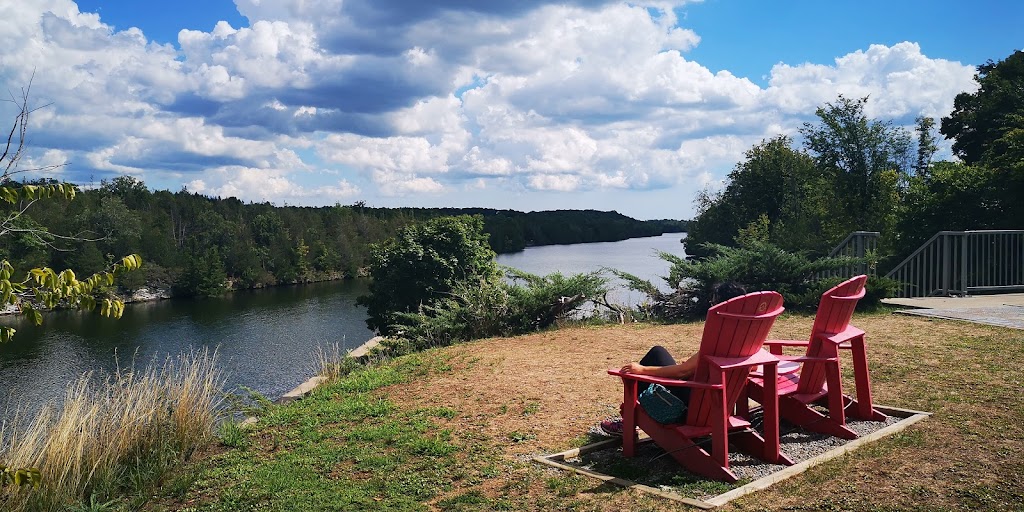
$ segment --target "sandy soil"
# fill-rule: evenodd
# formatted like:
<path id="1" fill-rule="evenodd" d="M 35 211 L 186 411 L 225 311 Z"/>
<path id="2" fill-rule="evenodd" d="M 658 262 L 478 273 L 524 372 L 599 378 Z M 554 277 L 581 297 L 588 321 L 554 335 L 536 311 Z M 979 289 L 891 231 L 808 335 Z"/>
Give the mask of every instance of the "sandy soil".
<path id="1" fill-rule="evenodd" d="M 390 396 L 397 402 L 412 405 L 448 406 L 460 411 L 476 411 L 480 416 L 501 417 L 499 421 L 480 426 L 489 434 L 498 436 L 514 432 L 535 436 L 532 442 L 510 444 L 506 449 L 510 456 L 538 454 L 543 451 L 560 451 L 567 448 L 566 441 L 584 435 L 603 418 L 617 415 L 622 392 L 620 380 L 605 373 L 607 369 L 640 358 L 652 345 L 665 345 L 674 355 L 687 356 L 697 349 L 702 324 L 671 326 L 632 325 L 598 328 L 574 327 L 522 337 L 489 339 L 449 348 L 454 371 L 431 377 L 427 387 L 421 383 L 391 388 Z"/>

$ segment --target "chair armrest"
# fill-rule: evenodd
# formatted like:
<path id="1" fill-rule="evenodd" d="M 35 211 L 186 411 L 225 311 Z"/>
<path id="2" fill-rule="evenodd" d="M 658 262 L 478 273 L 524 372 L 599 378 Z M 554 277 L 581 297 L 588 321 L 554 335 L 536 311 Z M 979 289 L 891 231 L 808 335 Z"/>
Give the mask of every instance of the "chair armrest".
<path id="1" fill-rule="evenodd" d="M 765 346 L 779 346 L 783 347 L 788 346 L 801 346 L 805 347 L 810 343 L 806 340 L 766 340 L 764 343 Z"/>
<path id="2" fill-rule="evenodd" d="M 643 382 L 660 384 L 667 387 L 686 387 L 698 389 L 722 389 L 725 387 L 720 384 L 714 384 L 660 377 L 628 373 L 624 373 L 617 369 L 614 368 L 606 370 L 608 374 L 618 376 L 625 380 L 626 379 Z"/>
<path id="3" fill-rule="evenodd" d="M 777 375 L 780 377 L 797 372 L 801 367 L 801 365 L 791 361 L 787 358 L 790 356 L 781 356 L 777 355 L 775 356 L 780 359 L 777 370 Z M 756 366 L 750 373 L 750 377 L 763 378 L 764 374 L 762 366 Z M 798 357 L 796 356 L 791 356 L 792 357 Z"/>
<path id="4" fill-rule="evenodd" d="M 725 357 L 705 356 L 705 359 L 721 369 L 730 369 L 744 367 L 750 367 L 768 364 L 777 364 L 780 360 L 775 356 L 762 349 L 749 356 L 745 357 Z"/>
<path id="5" fill-rule="evenodd" d="M 825 337 L 825 339 L 837 344 L 843 343 L 859 337 L 864 336 L 865 332 L 853 326 L 849 326 L 841 332 Z"/>
<path id="6" fill-rule="evenodd" d="M 787 361 L 804 363 L 809 362 L 820 362 L 825 363 L 832 362 L 836 362 L 840 359 L 837 357 L 818 357 L 806 356 L 803 355 L 799 356 L 790 356 L 779 358 Z"/>

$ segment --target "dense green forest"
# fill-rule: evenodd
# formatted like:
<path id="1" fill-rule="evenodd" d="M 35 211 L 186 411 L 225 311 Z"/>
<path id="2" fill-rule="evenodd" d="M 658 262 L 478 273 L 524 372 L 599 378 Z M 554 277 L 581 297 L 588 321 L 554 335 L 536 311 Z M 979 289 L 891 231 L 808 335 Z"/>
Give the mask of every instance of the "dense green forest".
<path id="1" fill-rule="evenodd" d="M 16 230 L 0 240 L 0 258 L 8 259 L 18 269 L 46 266 L 59 269 L 72 268 L 83 275 L 107 268 L 113 259 L 136 252 L 146 261 L 142 271 L 121 277 L 120 285 L 131 290 L 147 285 L 163 288 L 173 287 L 178 295 L 217 294 L 226 285 L 242 288 L 356 276 L 366 264 L 370 245 L 392 236 L 403 226 L 442 216 L 469 214 L 482 216 L 493 249 L 498 253 L 519 251 L 527 246 L 616 240 L 685 230 L 683 221 L 641 221 L 613 212 L 571 210 L 528 213 L 488 209 L 370 208 L 360 203 L 327 207 L 280 207 L 265 203 L 246 203 L 234 198 L 212 198 L 189 192 L 150 191 L 144 183 L 127 175 L 105 182 L 97 189 L 82 191 L 73 201 L 51 200 L 46 208 L 30 208 L 17 218 Z M 27 207 L 26 202 L 5 206 L 10 213 Z"/>
<path id="2" fill-rule="evenodd" d="M 822 256 L 854 230 L 880 231 L 879 270 L 885 272 L 940 230 L 1024 229 L 1024 52 L 1017 51 L 998 63 L 990 61 L 977 68 L 978 91 L 958 94 L 952 113 L 941 119 L 940 134 L 953 141 L 952 152 L 960 161 L 933 161 L 938 148 L 935 119 L 918 117 L 914 132 L 886 120 L 869 119 L 864 110 L 870 98 L 840 98 L 817 109 L 817 121 L 803 124 L 800 146 L 787 136 L 774 137 L 751 148 L 731 172 L 724 190 L 703 192 L 698 199 L 698 211 L 686 238 L 687 253 L 703 256 L 713 251 L 706 243 L 736 246 L 740 235 L 753 229 L 765 229 L 768 242 L 788 251 L 802 251 Z"/>
<path id="3" fill-rule="evenodd" d="M 656 236 L 666 233 L 686 231 L 687 222 L 679 220 L 656 220 L 640 221 L 613 211 L 609 212 L 592 210 L 569 210 L 526 212 L 480 208 L 362 208 L 359 210 L 383 219 L 395 215 L 415 219 L 426 219 L 442 216 L 481 215 L 484 219 L 484 231 L 488 236 L 491 248 L 498 254 L 516 252 L 530 246 L 618 241 L 637 237 Z"/>

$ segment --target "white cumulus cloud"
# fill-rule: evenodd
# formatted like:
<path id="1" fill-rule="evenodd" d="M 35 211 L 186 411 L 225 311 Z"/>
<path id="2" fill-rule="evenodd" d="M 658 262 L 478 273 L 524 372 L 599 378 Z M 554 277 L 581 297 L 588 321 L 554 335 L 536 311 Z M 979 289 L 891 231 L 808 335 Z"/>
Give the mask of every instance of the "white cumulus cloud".
<path id="1" fill-rule="evenodd" d="M 780 133 L 794 134 L 818 107 L 842 94 L 852 97 L 870 96 L 868 114 L 905 123 L 918 115 L 941 116 L 949 112 L 956 93 L 974 89 L 972 66 L 925 55 L 918 44 L 872 45 L 823 64 L 777 63 L 764 87 L 724 70 L 715 72 L 688 55 L 702 40 L 677 13 L 684 2 L 543 1 L 471 3 L 451 0 L 413 3 L 396 0 L 236 0 L 249 25 L 237 28 L 221 21 L 210 31 L 181 30 L 177 46 L 150 43 L 140 29 L 115 30 L 96 13 L 82 13 L 71 0 L 34 0 L 0 3 L 0 78 L 11 91 L 31 83 L 33 104 L 53 103 L 32 115 L 33 162 L 64 162 L 63 177 L 75 181 L 131 173 L 153 186 L 290 204 L 329 204 L 340 200 L 432 196 L 440 203 L 465 191 L 512 192 L 521 200 L 530 190 L 552 193 L 673 189 L 684 203 L 701 187 L 716 184 L 752 144 Z"/>

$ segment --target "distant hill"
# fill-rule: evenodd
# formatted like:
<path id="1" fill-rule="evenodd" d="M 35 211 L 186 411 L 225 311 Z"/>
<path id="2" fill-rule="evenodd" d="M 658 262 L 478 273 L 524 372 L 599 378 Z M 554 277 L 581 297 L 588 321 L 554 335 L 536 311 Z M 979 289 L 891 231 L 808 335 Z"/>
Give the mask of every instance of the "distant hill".
<path id="1" fill-rule="evenodd" d="M 489 236 L 492 249 L 499 254 L 517 252 L 531 246 L 618 241 L 637 237 L 658 236 L 664 233 L 687 231 L 688 221 L 663 219 L 655 220 L 637 220 L 614 211 L 582 210 L 563 210 L 528 212 L 479 208 L 366 208 L 366 211 L 375 211 L 382 217 L 398 214 L 403 216 L 422 219 L 448 215 L 481 215 L 485 222 L 485 230 Z"/>

